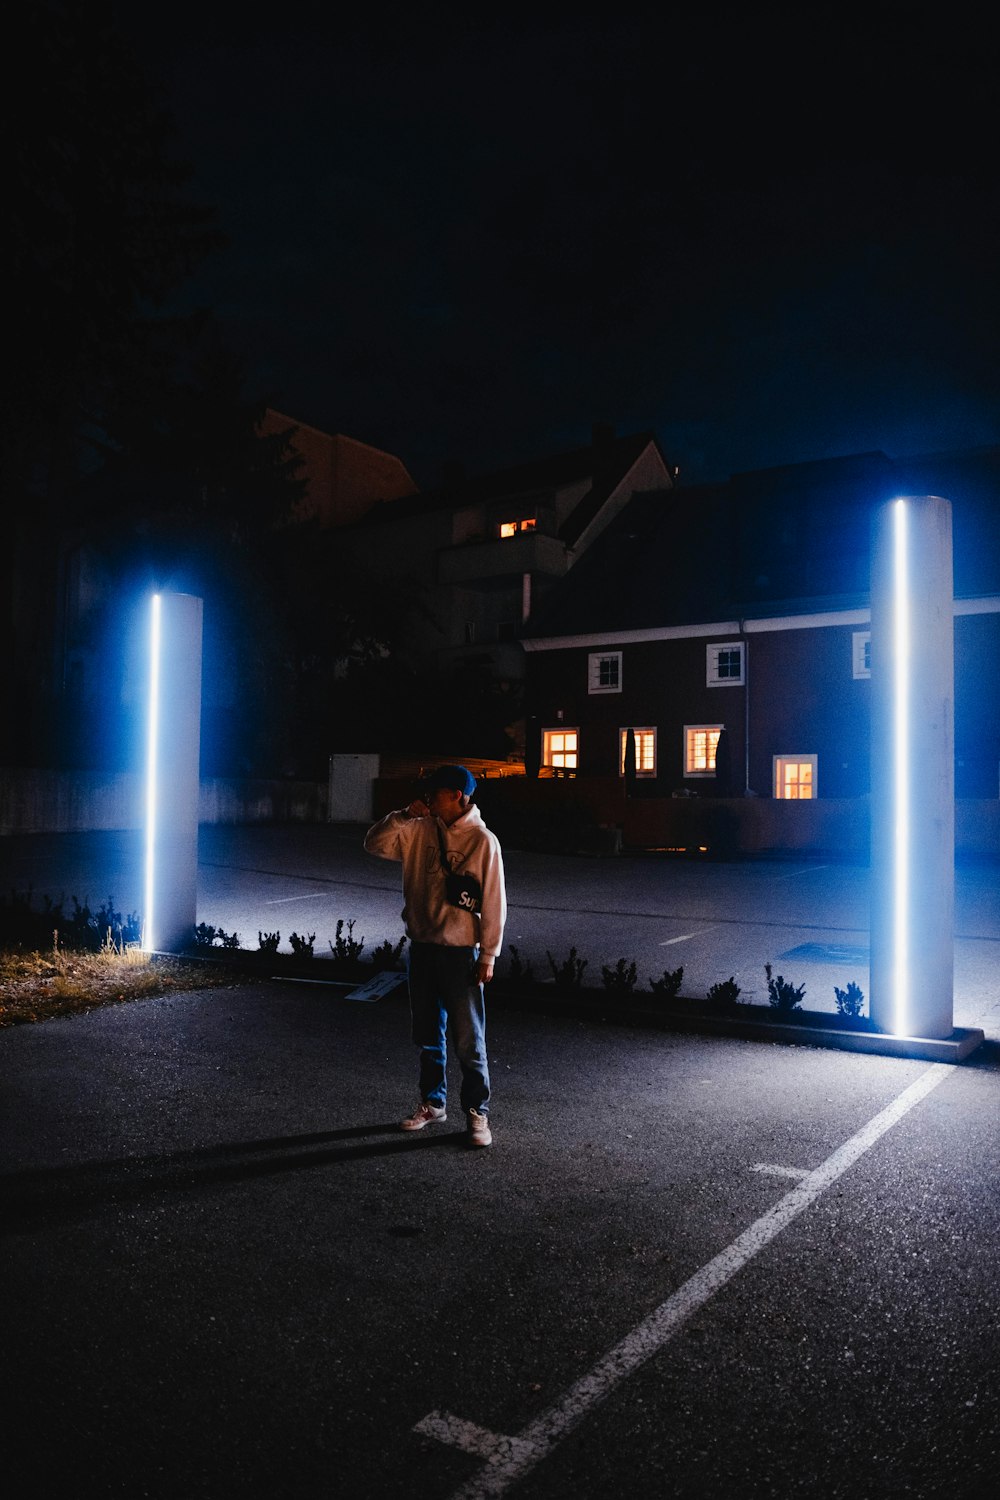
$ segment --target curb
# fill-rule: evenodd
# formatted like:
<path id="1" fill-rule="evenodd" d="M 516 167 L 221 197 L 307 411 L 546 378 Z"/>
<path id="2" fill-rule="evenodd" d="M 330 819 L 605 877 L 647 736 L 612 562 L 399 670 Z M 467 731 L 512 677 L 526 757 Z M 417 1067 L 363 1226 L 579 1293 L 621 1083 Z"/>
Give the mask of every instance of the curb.
<path id="1" fill-rule="evenodd" d="M 985 1042 L 985 1033 L 977 1028 L 957 1028 L 946 1038 L 909 1037 L 838 1027 L 678 1012 L 608 1000 L 601 992 L 584 992 L 578 999 L 526 993 L 493 985 L 488 996 L 497 1006 L 606 1023 L 635 1025 L 690 1034 L 729 1037 L 772 1044 L 808 1046 L 852 1052 L 957 1064 L 970 1058 Z M 153 955 L 230 968 L 234 973 L 260 981 L 318 984 L 343 993 L 341 999 L 375 1001 L 391 997 L 405 985 L 405 972 L 382 971 L 394 980 L 384 979 L 385 993 L 375 976 L 368 980 L 327 978 L 322 971 L 328 961 L 285 959 L 280 972 L 273 972 L 276 967 L 273 956 L 269 962 L 259 954 L 222 953 L 217 949 L 211 956 L 161 953 Z M 752 1007 L 768 1015 L 767 1007 Z"/>
<path id="2" fill-rule="evenodd" d="M 492 995 L 496 1004 L 615 1024 L 643 1025 L 682 1033 L 730 1037 L 773 1044 L 809 1046 L 860 1053 L 951 1063 L 966 1061 L 985 1043 L 985 1032 L 977 1028 L 955 1028 L 950 1036 L 942 1039 L 891 1035 L 872 1031 L 742 1018 L 673 1013 L 641 1006 L 603 1004 L 597 996 L 576 1002 L 544 997 L 517 996 L 501 992 Z"/>

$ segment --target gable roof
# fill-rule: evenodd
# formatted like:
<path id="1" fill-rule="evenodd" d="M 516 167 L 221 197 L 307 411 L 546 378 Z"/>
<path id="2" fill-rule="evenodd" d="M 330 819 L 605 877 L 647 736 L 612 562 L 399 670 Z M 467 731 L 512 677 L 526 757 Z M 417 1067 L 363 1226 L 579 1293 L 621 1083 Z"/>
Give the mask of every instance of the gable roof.
<path id="1" fill-rule="evenodd" d="M 521 634 L 526 639 L 705 623 L 720 619 L 749 619 L 807 610 L 852 608 L 868 603 L 871 519 L 877 504 L 901 494 L 939 494 L 952 501 L 956 596 L 1000 592 L 1000 447 L 957 453 L 918 456 L 894 462 L 881 451 L 734 475 L 726 482 L 635 495 L 572 570 L 543 595 Z"/>
<path id="2" fill-rule="evenodd" d="M 550 455 L 488 474 L 468 478 L 463 477 L 435 489 L 377 504 L 358 522 L 359 526 L 384 524 L 391 521 L 443 511 L 455 511 L 493 501 L 537 497 L 588 479 L 593 483 L 563 525 L 559 537 L 571 546 L 598 512 L 604 501 L 651 443 L 663 459 L 656 437 L 649 431 L 619 437 L 610 436 L 584 447 Z"/>
<path id="3" fill-rule="evenodd" d="M 340 433 L 327 433 L 268 407 L 257 426 L 262 435 L 288 432 L 290 444 L 302 459 L 301 477 L 305 484 L 305 492 L 297 507 L 297 519 L 316 517 L 326 526 L 342 526 L 362 516 L 371 505 L 385 499 L 413 494 L 418 488 L 402 461 L 395 455 Z"/>

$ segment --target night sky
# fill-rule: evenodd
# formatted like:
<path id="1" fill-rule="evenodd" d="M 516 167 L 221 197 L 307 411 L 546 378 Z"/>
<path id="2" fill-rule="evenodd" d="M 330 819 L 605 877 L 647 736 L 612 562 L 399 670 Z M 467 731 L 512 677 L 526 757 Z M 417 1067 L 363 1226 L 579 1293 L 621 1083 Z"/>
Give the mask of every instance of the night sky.
<path id="1" fill-rule="evenodd" d="M 956 5 L 760 6 L 609 7 L 603 20 L 566 7 L 372 7 L 352 18 L 323 5 L 246 3 L 227 18 L 185 1 L 165 7 L 117 6 L 122 26 L 176 117 L 178 153 L 194 165 L 193 192 L 215 205 L 230 244 L 201 269 L 186 301 L 212 305 L 228 338 L 246 357 L 255 391 L 299 420 L 397 452 L 423 487 L 437 483 L 446 464 L 463 463 L 473 474 L 588 441 L 592 422 L 652 430 L 690 483 L 740 470 L 877 449 L 894 456 L 1000 442 L 1000 195 L 995 162 L 997 49 L 988 12 Z"/>

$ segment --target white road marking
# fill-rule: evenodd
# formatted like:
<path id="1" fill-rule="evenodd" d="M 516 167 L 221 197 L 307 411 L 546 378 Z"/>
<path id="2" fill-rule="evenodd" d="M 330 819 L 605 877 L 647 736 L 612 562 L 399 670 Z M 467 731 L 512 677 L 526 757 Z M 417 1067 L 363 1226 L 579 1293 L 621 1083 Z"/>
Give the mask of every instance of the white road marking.
<path id="1" fill-rule="evenodd" d="M 520 1453 L 531 1446 L 517 1438 L 496 1434 L 448 1413 L 433 1412 L 424 1418 L 413 1427 L 415 1431 L 461 1449 L 487 1461 L 509 1454 Z"/>
<path id="2" fill-rule="evenodd" d="M 514 1437 L 489 1432 L 443 1411 L 430 1412 L 413 1429 L 455 1444 L 468 1450 L 474 1440 L 477 1455 L 485 1457 L 485 1467 L 453 1493 L 451 1500 L 488 1500 L 501 1495 L 542 1462 L 616 1387 L 660 1351 L 689 1318 L 792 1222 L 904 1116 L 954 1071 L 955 1064 L 934 1063 L 824 1162 L 807 1175 L 610 1350 L 566 1392 Z"/>
<path id="3" fill-rule="evenodd" d="M 776 1164 L 762 1163 L 756 1163 L 751 1166 L 750 1170 L 756 1172 L 782 1176 L 797 1179 L 802 1179 L 809 1175 L 809 1169 L 798 1168 Z"/>
<path id="4" fill-rule="evenodd" d="M 326 896 L 327 892 L 316 892 L 287 898 L 280 898 L 266 901 L 262 904 L 268 905 L 289 904 L 296 902 L 306 901 L 320 899 Z"/>
<path id="5" fill-rule="evenodd" d="M 668 946 L 702 936 L 706 933 L 717 928 L 720 924 L 714 924 L 696 932 L 681 935 L 662 942 L 658 946 Z"/>
<path id="6" fill-rule="evenodd" d="M 333 980 L 308 978 L 276 974 L 269 976 L 270 980 L 290 984 L 294 983 L 314 985 L 344 987 L 344 982 Z"/>

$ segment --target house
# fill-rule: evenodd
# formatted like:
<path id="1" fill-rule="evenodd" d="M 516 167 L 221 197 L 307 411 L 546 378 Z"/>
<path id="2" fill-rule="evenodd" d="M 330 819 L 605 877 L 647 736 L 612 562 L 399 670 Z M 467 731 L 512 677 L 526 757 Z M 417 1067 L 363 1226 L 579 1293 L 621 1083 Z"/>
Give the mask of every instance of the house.
<path id="1" fill-rule="evenodd" d="M 567 576 L 602 541 L 607 528 L 637 493 L 654 495 L 657 508 L 668 504 L 674 477 L 654 436 L 646 431 L 618 437 L 609 427 L 596 425 L 588 445 L 478 477 L 454 476 L 438 489 L 373 505 L 344 534 L 344 544 L 352 548 L 359 564 L 387 586 L 421 584 L 422 609 L 414 619 L 408 650 L 415 668 L 448 679 L 472 671 L 503 689 L 518 689 L 523 678 L 523 652 L 518 638 L 525 621 L 555 583 Z"/>
<path id="2" fill-rule="evenodd" d="M 650 824 L 654 799 L 745 798 L 860 804 L 870 791 L 870 525 L 875 506 L 900 494 L 937 494 L 951 501 L 954 539 L 956 796 L 996 802 L 1000 789 L 1000 695 L 989 667 L 1000 655 L 1000 447 L 895 460 L 877 452 L 733 476 L 725 483 L 635 495 L 606 530 L 601 545 L 541 599 L 521 633 L 526 659 L 526 748 L 528 773 L 560 776 L 606 788 L 610 817 L 625 783 Z"/>
<path id="3" fill-rule="evenodd" d="M 323 527 L 343 526 L 356 521 L 376 502 L 417 494 L 417 485 L 400 459 L 392 454 L 341 434 L 329 434 L 268 407 L 257 427 L 262 437 L 290 431 L 290 445 L 302 461 L 300 475 L 304 483 L 304 493 L 295 510 L 294 519 L 300 521 L 315 519 Z"/>

